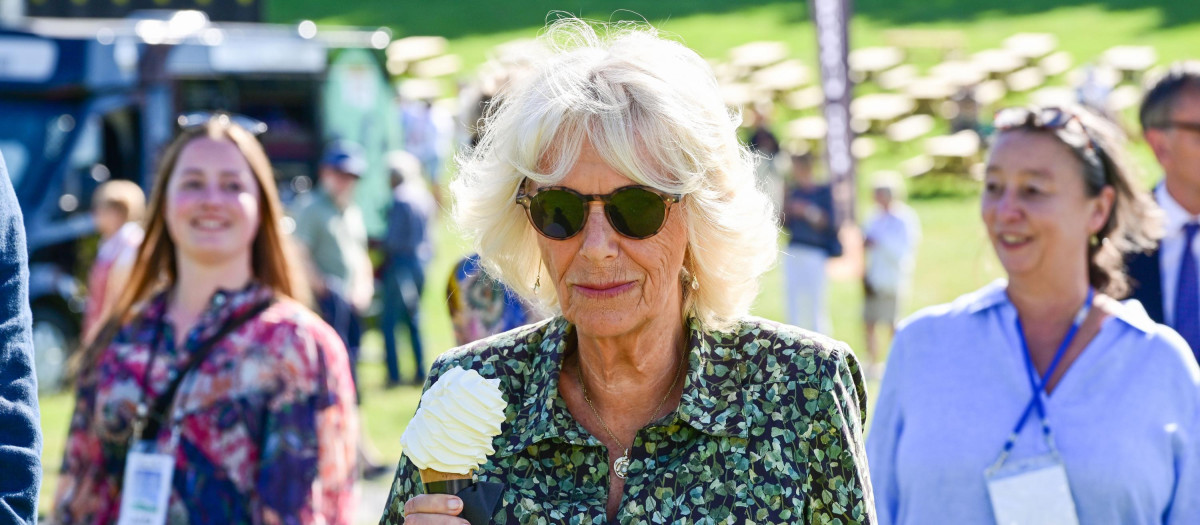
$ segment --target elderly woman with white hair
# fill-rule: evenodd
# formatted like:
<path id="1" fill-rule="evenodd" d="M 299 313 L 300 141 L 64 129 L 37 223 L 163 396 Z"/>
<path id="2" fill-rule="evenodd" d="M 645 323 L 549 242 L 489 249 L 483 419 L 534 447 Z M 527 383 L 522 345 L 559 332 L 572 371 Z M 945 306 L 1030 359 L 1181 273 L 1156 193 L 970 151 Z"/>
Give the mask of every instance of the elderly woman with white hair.
<path id="1" fill-rule="evenodd" d="M 504 91 L 477 147 L 464 159 L 453 187 L 458 224 L 475 235 L 476 247 L 491 274 L 558 315 L 448 352 L 435 362 L 427 387 L 458 366 L 497 380 L 508 404 L 501 434 L 493 440 L 494 454 L 476 471 L 477 479 L 505 484 L 491 520 L 496 523 L 766 522 L 860 523 L 873 521 L 873 505 L 861 433 L 866 403 L 859 365 L 848 345 L 811 332 L 747 315 L 762 276 L 776 261 L 778 224 L 770 199 L 755 186 L 753 158 L 737 141 L 737 118 L 726 109 L 710 68 L 696 53 L 643 25 L 609 26 L 605 37 L 587 23 L 570 18 L 553 23 L 541 39 L 554 49 L 533 74 Z M 417 467 L 406 457 L 400 463 L 382 523 L 461 523 L 462 500 L 452 495 L 424 494 Z"/>

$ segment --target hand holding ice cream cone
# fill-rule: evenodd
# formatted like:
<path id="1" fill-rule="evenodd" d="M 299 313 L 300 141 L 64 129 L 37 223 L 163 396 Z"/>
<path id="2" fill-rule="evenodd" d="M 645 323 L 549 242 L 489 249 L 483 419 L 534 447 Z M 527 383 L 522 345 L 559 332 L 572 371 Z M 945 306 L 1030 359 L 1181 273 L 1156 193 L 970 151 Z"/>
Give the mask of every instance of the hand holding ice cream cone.
<path id="1" fill-rule="evenodd" d="M 500 390 L 498 379 L 485 379 L 475 371 L 456 367 L 447 372 L 422 395 L 420 407 L 401 438 L 404 453 L 419 470 L 427 493 L 455 494 L 473 484 L 474 473 L 495 451 L 492 445 L 493 438 L 500 434 L 507 405 Z"/>

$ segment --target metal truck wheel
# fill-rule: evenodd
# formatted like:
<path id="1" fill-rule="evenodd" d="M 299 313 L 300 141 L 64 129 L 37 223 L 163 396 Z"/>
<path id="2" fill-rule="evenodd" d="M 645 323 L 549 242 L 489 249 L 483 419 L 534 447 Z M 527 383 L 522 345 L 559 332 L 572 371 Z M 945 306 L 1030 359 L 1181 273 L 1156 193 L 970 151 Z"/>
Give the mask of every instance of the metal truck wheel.
<path id="1" fill-rule="evenodd" d="M 57 391 L 63 386 L 67 370 L 67 362 L 74 344 L 74 332 L 73 325 L 62 312 L 51 308 L 42 307 L 33 309 L 32 337 L 34 348 L 35 369 L 40 391 Z"/>

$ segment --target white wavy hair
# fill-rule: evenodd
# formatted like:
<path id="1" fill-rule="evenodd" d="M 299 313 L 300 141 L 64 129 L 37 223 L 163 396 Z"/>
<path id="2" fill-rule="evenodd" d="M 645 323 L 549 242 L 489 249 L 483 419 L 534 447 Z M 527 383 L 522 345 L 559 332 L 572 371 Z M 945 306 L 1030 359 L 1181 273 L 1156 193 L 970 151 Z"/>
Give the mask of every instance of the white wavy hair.
<path id="1" fill-rule="evenodd" d="M 577 161 L 584 141 L 589 141 L 607 164 L 638 184 L 686 196 L 676 205 L 686 207 L 688 245 L 681 273 L 684 317 L 695 316 L 709 329 L 726 329 L 747 313 L 759 289 L 759 279 L 777 260 L 778 215 L 770 198 L 756 184 L 753 155 L 738 142 L 737 129 L 741 116 L 726 107 L 711 68 L 698 54 L 679 43 L 663 38 L 648 23 L 595 24 L 572 17 L 551 22 L 539 39 L 549 52 L 530 74 L 510 82 L 494 101 L 478 146 L 458 159 L 461 170 L 451 185 L 458 226 L 475 239 L 475 247 L 489 272 L 522 296 L 549 311 L 559 313 L 555 286 L 534 286 L 546 271 L 537 246 L 537 234 L 514 199 L 525 177 L 543 186 L 561 181 Z"/>

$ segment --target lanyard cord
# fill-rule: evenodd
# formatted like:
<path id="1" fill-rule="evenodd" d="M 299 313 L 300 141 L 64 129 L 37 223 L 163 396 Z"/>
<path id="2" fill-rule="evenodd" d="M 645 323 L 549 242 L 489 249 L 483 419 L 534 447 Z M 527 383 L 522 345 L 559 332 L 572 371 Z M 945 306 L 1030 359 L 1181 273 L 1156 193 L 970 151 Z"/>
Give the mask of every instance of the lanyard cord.
<path id="1" fill-rule="evenodd" d="M 260 314 L 275 302 L 275 296 L 270 297 L 253 306 L 240 315 L 226 320 L 217 332 L 195 348 L 186 363 L 179 369 L 171 380 L 167 389 L 153 400 L 153 404 L 148 406 L 145 399 L 138 407 L 139 420 L 144 426 L 134 433 L 142 439 L 150 435 L 149 439 L 155 439 L 171 405 L 175 400 L 178 389 L 185 378 L 206 359 L 220 341 L 232 332 Z M 156 338 L 155 352 L 152 358 L 157 354 L 157 347 L 161 344 L 162 324 Z M 144 377 L 149 380 L 149 367 Z"/>
<path id="2" fill-rule="evenodd" d="M 1041 398 L 1041 393 L 1056 370 L 1088 312 L 1094 297 L 1094 290 L 1089 286 L 1087 297 L 1082 308 L 1075 317 L 1072 324 L 1049 366 L 1039 382 L 1036 378 L 1037 374 L 1032 359 L 1019 314 L 1016 321 L 1017 334 L 1020 339 L 1028 378 L 1032 389 L 1033 395 L 1005 444 L 998 464 L 1003 462 L 1014 446 L 1017 439 L 1032 411 L 1036 406 L 1043 428 L 1043 435 L 1053 448 L 1053 442 L 1050 435 L 1051 430 L 1046 419 L 1045 408 Z"/>
<path id="3" fill-rule="evenodd" d="M 156 322 L 155 332 L 152 341 L 150 350 L 151 354 L 147 362 L 146 368 L 143 374 L 141 383 L 144 390 L 143 399 L 151 390 L 151 378 L 152 370 L 160 351 L 160 346 L 163 344 L 166 321 L 166 308 L 164 304 L 164 310 L 162 314 Z"/>

